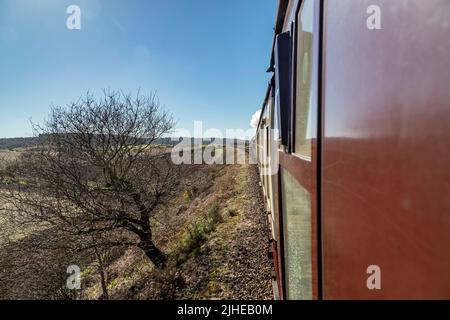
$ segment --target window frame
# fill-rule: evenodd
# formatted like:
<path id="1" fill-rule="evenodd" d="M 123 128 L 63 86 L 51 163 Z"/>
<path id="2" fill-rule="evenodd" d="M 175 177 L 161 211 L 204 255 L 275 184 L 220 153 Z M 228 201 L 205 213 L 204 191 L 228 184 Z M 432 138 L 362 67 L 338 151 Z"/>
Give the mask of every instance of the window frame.
<path id="1" fill-rule="evenodd" d="M 299 60 L 298 62 L 299 40 L 298 23 L 304 3 L 309 0 L 301 0 L 298 5 L 295 15 L 295 19 L 291 25 L 292 39 L 292 79 L 291 83 L 292 87 L 291 119 L 290 123 L 291 123 L 292 132 L 290 152 L 293 156 L 308 162 L 312 162 L 312 155 L 313 151 L 312 142 L 314 138 L 310 138 L 311 149 L 310 156 L 303 155 L 296 150 L 297 136 L 297 127 L 296 123 L 297 115 L 297 94 L 298 74 Z M 320 16 L 317 11 L 318 7 L 316 2 L 321 2 L 318 0 L 311 0 L 313 3 L 313 32 L 311 62 L 311 90 L 310 88 L 311 97 L 310 108 L 309 112 L 313 112 L 313 109 L 318 106 L 318 96 L 316 90 L 315 90 L 319 75 L 317 73 L 317 68 L 315 67 L 319 62 L 318 51 L 316 44 L 318 36 L 320 39 L 320 21 Z M 311 123 L 315 125 L 314 116 Z M 314 126 L 314 129 L 317 131 L 318 127 Z M 316 137 L 319 134 L 316 132 Z"/>

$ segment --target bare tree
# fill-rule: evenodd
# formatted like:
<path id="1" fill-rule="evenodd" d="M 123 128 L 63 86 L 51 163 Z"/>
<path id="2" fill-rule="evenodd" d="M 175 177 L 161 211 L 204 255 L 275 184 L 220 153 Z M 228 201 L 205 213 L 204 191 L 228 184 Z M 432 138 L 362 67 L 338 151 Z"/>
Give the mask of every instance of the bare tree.
<path id="1" fill-rule="evenodd" d="M 178 182 L 178 169 L 172 164 L 167 148 L 154 144 L 173 129 L 173 118 L 163 109 L 155 95 L 146 96 L 125 94 L 113 91 L 105 91 L 103 98 L 97 99 L 89 93 L 78 101 L 66 107 L 52 107 L 48 120 L 41 126 L 34 126 L 40 138 L 39 146 L 26 151 L 14 163 L 10 163 L 4 173 L 9 183 L 0 195 L 18 220 L 54 226 L 59 232 L 71 234 L 85 240 L 66 244 L 76 246 L 76 250 L 98 249 L 119 246 L 136 246 L 143 250 L 156 267 L 165 268 L 167 257 L 154 242 L 153 231 L 155 209 L 164 203 L 165 196 Z M 101 283 L 106 286 L 104 278 Z"/>

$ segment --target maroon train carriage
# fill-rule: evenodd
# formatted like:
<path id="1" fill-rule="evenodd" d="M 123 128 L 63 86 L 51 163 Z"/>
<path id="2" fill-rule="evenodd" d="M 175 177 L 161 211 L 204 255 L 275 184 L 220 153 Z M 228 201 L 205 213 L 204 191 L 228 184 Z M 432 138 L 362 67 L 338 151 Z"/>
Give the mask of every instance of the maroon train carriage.
<path id="1" fill-rule="evenodd" d="M 279 4 L 272 57 L 269 70 L 274 74 L 266 95 L 256 137 L 257 151 L 263 189 L 271 224 L 272 254 L 276 268 L 276 297 L 283 299 L 450 299 L 450 0 L 281 0 Z"/>

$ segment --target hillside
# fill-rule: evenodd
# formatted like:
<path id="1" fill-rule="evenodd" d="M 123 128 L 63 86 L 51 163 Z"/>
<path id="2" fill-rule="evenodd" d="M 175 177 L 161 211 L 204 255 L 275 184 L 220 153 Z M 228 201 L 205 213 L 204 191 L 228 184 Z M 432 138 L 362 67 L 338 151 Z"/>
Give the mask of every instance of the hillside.
<path id="1" fill-rule="evenodd" d="M 267 256 L 268 243 L 267 220 L 263 208 L 262 198 L 259 192 L 257 172 L 254 166 L 198 166 L 195 173 L 191 177 L 191 184 L 162 214 L 167 215 L 173 220 L 169 227 L 156 229 L 158 241 L 169 252 L 174 265 L 165 272 L 161 274 L 152 267 L 141 253 L 131 249 L 109 266 L 108 271 L 111 277 L 109 286 L 110 294 L 113 299 L 272 299 L 271 276 L 271 263 Z M 100 284 L 96 281 L 83 291 L 82 298 L 98 299 L 100 295 Z"/>
<path id="2" fill-rule="evenodd" d="M 172 194 L 170 203 L 159 209 L 156 220 L 165 222 L 155 224 L 155 241 L 169 255 L 170 265 L 164 272 L 156 270 L 140 250 L 133 248 L 116 249 L 112 252 L 106 269 L 109 295 L 111 299 L 272 299 L 271 276 L 271 261 L 267 258 L 268 240 L 267 217 L 263 209 L 263 202 L 258 183 L 257 167 L 247 165 L 237 166 L 218 166 L 196 165 L 184 167 L 184 179 Z M 95 263 L 91 256 L 73 257 L 64 252 L 48 252 L 33 250 L 33 244 L 52 234 L 52 230 L 43 230 L 18 239 L 0 249 L 0 299 L 39 299 L 52 298 L 101 299 L 101 286 Z M 82 271 L 82 289 L 75 296 L 59 291 L 58 284 L 66 282 L 65 266 L 74 262 L 80 266 Z M 40 273 L 32 272 L 39 265 L 52 267 L 43 269 Z"/>
<path id="3" fill-rule="evenodd" d="M 0 150 L 5 149 L 10 149 L 25 148 L 34 146 L 38 143 L 39 139 L 40 138 L 32 137 L 22 137 L 20 138 L 0 138 Z"/>

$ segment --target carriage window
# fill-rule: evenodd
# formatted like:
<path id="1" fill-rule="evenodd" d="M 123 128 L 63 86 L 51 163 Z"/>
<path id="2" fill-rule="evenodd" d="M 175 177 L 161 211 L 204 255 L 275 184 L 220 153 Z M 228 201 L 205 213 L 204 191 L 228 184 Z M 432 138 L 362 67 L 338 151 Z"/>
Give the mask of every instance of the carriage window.
<path id="1" fill-rule="evenodd" d="M 273 140 L 277 142 L 280 138 L 280 126 L 281 128 L 280 121 L 280 106 L 278 102 L 278 97 L 279 93 L 278 89 L 276 93 L 274 99 L 271 99 L 273 107 L 273 126 L 272 128 L 274 129 L 273 134 L 274 132 L 274 136 Z"/>
<path id="2" fill-rule="evenodd" d="M 314 6 L 314 0 L 304 0 L 298 16 L 297 43 L 297 81 L 296 104 L 295 153 L 305 157 L 311 158 L 312 118 L 311 120 L 312 112 L 312 69 L 313 47 L 313 28 Z"/>
<path id="3" fill-rule="evenodd" d="M 298 300 L 312 300 L 312 279 L 311 242 L 311 219 L 310 194 L 288 171 L 281 170 L 282 206 L 284 234 L 285 270 L 286 278 L 287 298 Z"/>
<path id="4" fill-rule="evenodd" d="M 277 35 L 275 45 L 275 66 L 276 64 L 275 73 L 275 103 L 279 109 L 281 136 L 281 144 L 285 146 L 289 146 L 289 131 L 291 127 L 290 120 L 291 122 L 291 77 L 292 77 L 291 37 L 289 32 L 285 32 Z"/>

